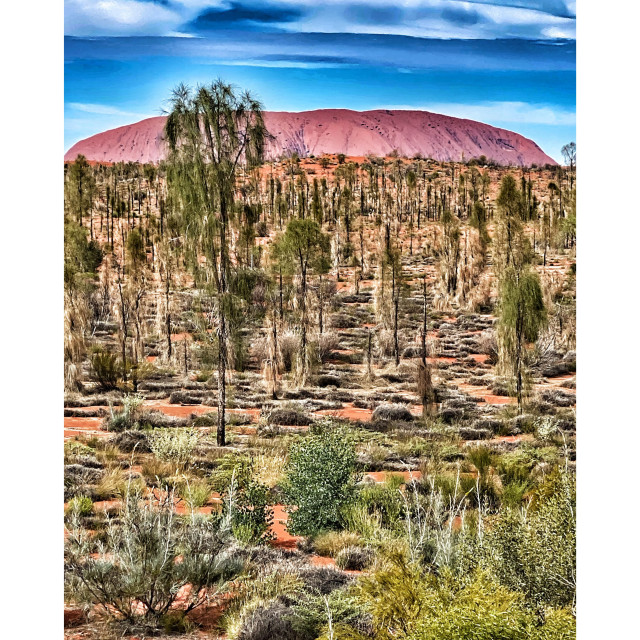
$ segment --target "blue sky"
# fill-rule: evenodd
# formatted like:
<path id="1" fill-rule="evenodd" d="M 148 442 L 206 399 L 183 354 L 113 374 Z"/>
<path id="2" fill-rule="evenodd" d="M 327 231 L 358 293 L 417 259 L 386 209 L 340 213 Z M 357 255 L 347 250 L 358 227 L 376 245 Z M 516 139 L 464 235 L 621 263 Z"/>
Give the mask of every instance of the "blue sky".
<path id="1" fill-rule="evenodd" d="M 522 133 L 536 141 L 551 157 L 561 160 L 560 147 L 575 138 L 575 3 L 562 0 L 404 0 L 343 1 L 277 0 L 266 2 L 235 0 L 65 0 L 65 148 L 95 133 L 161 113 L 174 86 L 180 82 L 194 85 L 220 78 L 254 92 L 269 110 L 414 108 L 475 119 Z"/>

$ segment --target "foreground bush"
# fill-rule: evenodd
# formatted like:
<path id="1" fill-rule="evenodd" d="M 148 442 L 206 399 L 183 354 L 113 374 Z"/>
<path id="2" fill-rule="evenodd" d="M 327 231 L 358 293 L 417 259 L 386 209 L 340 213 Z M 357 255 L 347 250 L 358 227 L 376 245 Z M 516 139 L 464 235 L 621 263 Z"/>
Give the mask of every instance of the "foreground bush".
<path id="1" fill-rule="evenodd" d="M 306 437 L 292 447 L 286 473 L 284 488 L 288 503 L 294 507 L 290 512 L 288 530 L 295 535 L 313 535 L 322 530 L 340 527 L 340 511 L 352 498 L 354 490 L 355 449 L 343 430 L 326 427 Z"/>
<path id="2" fill-rule="evenodd" d="M 518 510 L 505 510 L 487 535 L 482 546 L 483 562 L 503 584 L 526 595 L 528 600 L 538 606 L 575 606 L 576 588 L 576 518 L 575 481 L 567 472 L 561 470 L 554 473 L 539 490 L 528 513 Z"/>
<path id="3" fill-rule="evenodd" d="M 325 630 L 329 618 L 333 623 L 348 624 L 355 629 L 361 629 L 364 612 L 357 601 L 349 592 L 350 578 L 343 573 L 330 568 L 311 567 L 289 560 L 274 558 L 275 562 L 260 566 L 257 572 L 237 584 L 237 589 L 223 619 L 223 626 L 230 640 L 314 640 Z"/>
<path id="4" fill-rule="evenodd" d="M 547 610 L 545 622 L 527 606 L 523 595 L 507 589 L 481 570 L 459 580 L 448 569 L 438 575 L 427 572 L 417 564 L 407 563 L 403 557 L 397 556 L 385 567 L 360 581 L 357 594 L 373 617 L 374 639 L 379 640 L 393 638 L 412 640 L 517 640 L 525 639 L 568 640 L 575 637 L 575 619 L 567 610 Z M 347 627 L 340 627 L 333 632 L 333 639 L 362 639 L 366 637 Z"/>
<path id="5" fill-rule="evenodd" d="M 270 495 L 269 488 L 258 480 L 254 468 L 255 459 L 243 455 L 227 454 L 218 460 L 217 468 L 211 473 L 211 482 L 214 489 L 219 492 L 222 498 L 222 511 L 216 516 L 226 523 L 239 542 L 258 544 L 265 543 L 273 538 L 270 528 L 273 518 L 273 510 L 270 504 Z"/>
<path id="6" fill-rule="evenodd" d="M 161 429 L 151 432 L 148 437 L 149 445 L 151 450 L 158 459 L 164 462 L 168 462 L 174 464 L 179 467 L 185 466 L 190 460 L 203 434 L 199 430 L 192 428 L 185 428 L 183 429 Z"/>
<path id="7" fill-rule="evenodd" d="M 76 603 L 99 608 L 108 616 L 123 623 L 129 628 L 156 629 L 164 624 L 179 596 L 185 614 L 202 604 L 213 589 L 221 589 L 227 580 L 239 574 L 244 564 L 225 552 L 225 538 L 210 520 L 193 517 L 187 522 L 177 519 L 168 500 L 166 505 L 151 505 L 143 502 L 138 495 L 130 494 L 125 501 L 119 522 L 112 520 L 108 521 L 103 542 L 92 542 L 91 538 L 73 522 L 65 548 L 65 587 L 66 597 Z"/>

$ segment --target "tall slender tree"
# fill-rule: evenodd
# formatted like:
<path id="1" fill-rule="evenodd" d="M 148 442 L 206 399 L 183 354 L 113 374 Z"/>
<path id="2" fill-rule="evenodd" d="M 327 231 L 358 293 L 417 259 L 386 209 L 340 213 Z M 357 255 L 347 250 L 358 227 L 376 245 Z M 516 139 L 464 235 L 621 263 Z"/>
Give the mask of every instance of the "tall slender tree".
<path id="1" fill-rule="evenodd" d="M 78 223 L 83 224 L 84 217 L 91 212 L 96 183 L 91 167 L 83 155 L 78 155 L 75 161 L 71 164 L 66 173 L 65 190 L 65 199 L 68 210 Z M 90 221 L 91 237 L 93 237 L 92 225 Z"/>
<path id="2" fill-rule="evenodd" d="M 216 298 L 218 357 L 218 410 L 217 441 L 220 446 L 225 446 L 225 416 L 229 329 L 227 320 L 232 302 L 229 286 L 231 265 L 229 248 L 230 222 L 238 169 L 242 166 L 255 166 L 261 162 L 268 134 L 264 122 L 262 105 L 247 92 L 238 92 L 232 86 L 218 80 L 208 86 L 202 86 L 193 91 L 181 83 L 173 92 L 170 111 L 165 126 L 165 133 L 170 152 L 167 163 L 167 179 L 171 201 L 181 217 L 189 264 L 198 284 L 213 291 Z"/>
<path id="3" fill-rule="evenodd" d="M 303 385 L 309 370 L 310 364 L 308 337 L 309 318 L 308 309 L 308 290 L 309 278 L 314 275 L 321 275 L 327 273 L 330 268 L 330 239 L 328 235 L 322 232 L 321 228 L 315 220 L 308 219 L 303 220 L 294 218 L 288 223 L 286 231 L 274 244 L 272 250 L 272 256 L 275 262 L 284 273 L 295 274 L 300 277 L 299 300 L 301 315 L 301 349 L 298 365 L 299 382 Z"/>
<path id="4" fill-rule="evenodd" d="M 499 311 L 498 336 L 500 363 L 503 370 L 514 382 L 519 412 L 522 412 L 526 350 L 525 345 L 537 340 L 539 333 L 546 321 L 546 312 L 540 282 L 537 274 L 527 266 L 520 270 L 508 267 L 501 278 Z"/>

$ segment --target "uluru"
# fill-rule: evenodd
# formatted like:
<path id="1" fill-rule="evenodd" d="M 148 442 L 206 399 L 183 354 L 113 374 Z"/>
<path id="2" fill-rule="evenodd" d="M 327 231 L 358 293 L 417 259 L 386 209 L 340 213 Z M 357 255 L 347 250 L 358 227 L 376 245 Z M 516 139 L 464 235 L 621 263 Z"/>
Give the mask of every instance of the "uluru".
<path id="1" fill-rule="evenodd" d="M 274 159 L 295 153 L 302 157 L 334 153 L 343 153 L 349 156 L 385 156 L 395 151 L 402 156 L 412 157 L 416 155 L 441 161 L 460 161 L 483 156 L 501 165 L 529 166 L 533 165 L 558 164 L 533 141 L 517 133 L 476 121 L 416 110 L 386 110 L 356 111 L 344 109 L 322 109 L 302 112 L 264 112 L 265 123 L 269 132 L 274 136 L 267 149 L 267 158 Z M 158 116 L 97 134 L 76 143 L 65 154 L 65 161 L 71 161 L 81 154 L 91 161 L 157 163 L 166 156 L 166 145 L 162 134 L 166 117 Z"/>

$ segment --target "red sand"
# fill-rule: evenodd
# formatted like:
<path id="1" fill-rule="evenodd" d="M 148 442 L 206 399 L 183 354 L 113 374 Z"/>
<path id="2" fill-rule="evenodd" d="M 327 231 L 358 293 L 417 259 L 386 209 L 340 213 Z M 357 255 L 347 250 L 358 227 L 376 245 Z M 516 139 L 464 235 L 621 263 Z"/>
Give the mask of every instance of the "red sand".
<path id="1" fill-rule="evenodd" d="M 295 549 L 298 541 L 303 537 L 291 535 L 286 529 L 286 524 L 288 520 L 288 515 L 285 510 L 283 505 L 277 504 L 279 505 L 273 505 L 273 514 L 274 518 L 271 527 L 272 533 L 276 536 L 272 543 L 274 545 L 282 548 Z"/>
<path id="2" fill-rule="evenodd" d="M 431 364 L 444 363 L 448 363 L 450 364 L 456 362 L 457 359 L 454 357 L 450 357 L 440 356 L 438 357 L 427 357 L 427 362 Z"/>
<path id="3" fill-rule="evenodd" d="M 370 409 L 353 407 L 353 403 L 346 403 L 343 408 L 334 410 L 335 409 L 318 410 L 314 415 L 327 416 L 345 419 L 353 421 L 370 421 L 373 411 Z"/>
<path id="4" fill-rule="evenodd" d="M 455 380 L 451 383 L 457 385 L 459 390 L 471 396 L 480 398 L 488 404 L 499 405 L 505 405 L 517 402 L 515 398 L 506 396 L 500 396 L 493 394 L 489 388 L 485 387 L 479 387 L 467 384 L 461 380 Z"/>
<path id="5" fill-rule="evenodd" d="M 99 429 L 103 418 L 97 417 L 64 417 L 64 426 L 66 429 L 85 430 L 90 431 Z"/>
<path id="6" fill-rule="evenodd" d="M 82 436 L 88 436 L 107 437 L 111 434 L 101 428 L 102 418 L 98 417 L 64 417 L 64 441 Z"/>
<path id="7" fill-rule="evenodd" d="M 516 402 L 516 398 L 509 397 L 505 396 L 501 396 L 489 394 L 479 395 L 486 403 L 497 405 L 511 404 Z"/>
<path id="8" fill-rule="evenodd" d="M 217 407 L 199 404 L 197 405 L 187 405 L 171 404 L 165 400 L 153 400 L 145 402 L 144 408 L 159 411 L 169 416 L 180 417 L 187 417 L 193 414 L 200 415 L 212 412 L 217 411 Z"/>
<path id="9" fill-rule="evenodd" d="M 384 483 L 389 476 L 398 476 L 402 477 L 405 483 L 410 481 L 413 479 L 418 480 L 422 477 L 422 473 L 417 470 L 409 470 L 405 471 L 393 471 L 371 472 L 366 472 L 364 475 L 364 479 L 369 478 L 373 479 L 377 483 Z"/>

